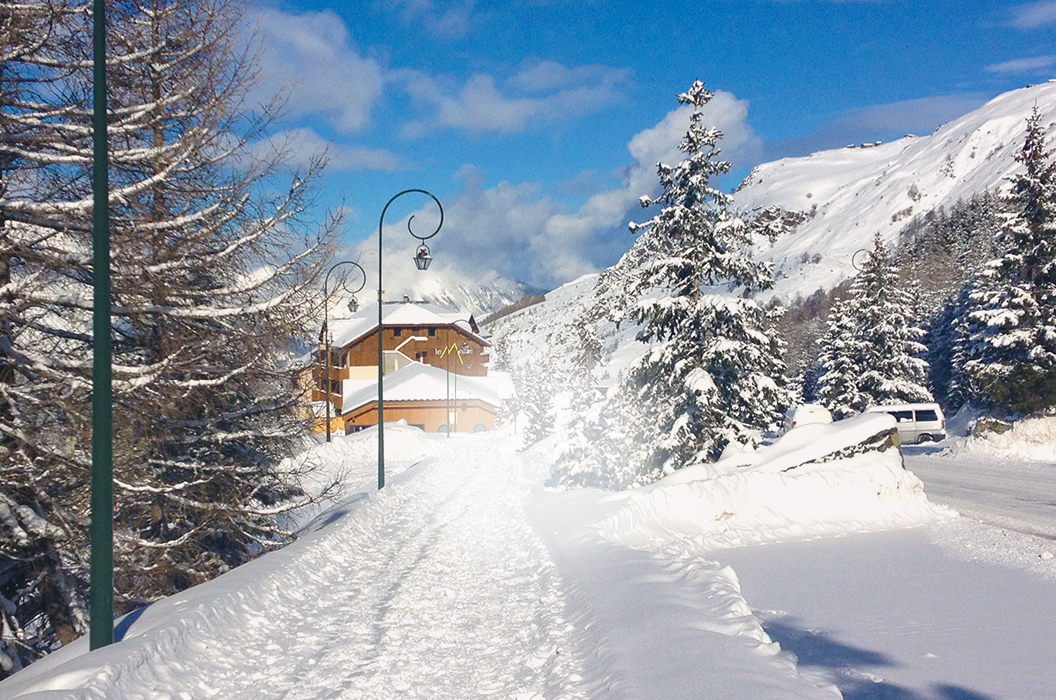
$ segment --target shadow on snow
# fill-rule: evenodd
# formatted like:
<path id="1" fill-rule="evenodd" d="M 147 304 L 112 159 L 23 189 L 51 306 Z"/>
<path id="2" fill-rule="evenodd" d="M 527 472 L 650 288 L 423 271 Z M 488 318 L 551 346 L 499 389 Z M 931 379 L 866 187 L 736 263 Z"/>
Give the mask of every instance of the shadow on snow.
<path id="1" fill-rule="evenodd" d="M 928 695 L 885 681 L 876 675 L 859 669 L 893 667 L 898 665 L 893 659 L 884 654 L 838 642 L 822 632 L 806 630 L 790 625 L 786 619 L 763 622 L 763 627 L 773 641 L 779 643 L 782 649 L 794 653 L 798 658 L 799 666 L 805 668 L 818 668 L 826 670 L 832 683 L 838 687 L 845 700 L 995 700 L 992 696 L 970 690 L 959 686 L 944 684 L 933 684 L 933 693 Z"/>

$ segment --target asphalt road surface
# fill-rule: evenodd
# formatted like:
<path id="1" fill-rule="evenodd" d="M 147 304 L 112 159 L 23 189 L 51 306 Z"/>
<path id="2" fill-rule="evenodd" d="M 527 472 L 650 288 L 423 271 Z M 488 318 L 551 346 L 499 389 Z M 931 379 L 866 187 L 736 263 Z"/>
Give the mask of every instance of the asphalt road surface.
<path id="1" fill-rule="evenodd" d="M 930 501 L 952 507 L 964 516 L 998 527 L 1056 540 L 1056 463 L 1018 461 L 977 455 L 967 456 L 939 456 L 943 445 L 904 446 L 905 465 L 924 482 Z"/>

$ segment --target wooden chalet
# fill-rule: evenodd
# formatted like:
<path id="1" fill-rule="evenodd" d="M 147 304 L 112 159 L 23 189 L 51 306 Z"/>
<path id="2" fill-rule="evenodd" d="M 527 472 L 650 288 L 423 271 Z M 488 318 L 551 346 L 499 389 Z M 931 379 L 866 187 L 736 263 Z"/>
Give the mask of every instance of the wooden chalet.
<path id="1" fill-rule="evenodd" d="M 449 313 L 433 305 L 408 301 L 383 304 L 381 337 L 385 380 L 385 422 L 404 420 L 429 432 L 468 432 L 494 429 L 496 414 L 504 399 L 512 397 L 512 383 L 505 373 L 489 374 L 490 344 L 481 334 L 473 315 Z M 377 424 L 378 307 L 373 304 L 344 319 L 330 320 L 330 374 L 331 430 L 350 432 Z M 325 432 L 327 348 L 321 337 L 313 395 L 313 409 L 317 417 L 316 432 Z"/>

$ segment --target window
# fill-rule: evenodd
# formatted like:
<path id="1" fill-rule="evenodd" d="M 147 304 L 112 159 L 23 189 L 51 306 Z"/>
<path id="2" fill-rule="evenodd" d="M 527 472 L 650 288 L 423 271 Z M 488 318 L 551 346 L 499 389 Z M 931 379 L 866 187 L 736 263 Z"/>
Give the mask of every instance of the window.
<path id="1" fill-rule="evenodd" d="M 921 410 L 916 412 L 916 420 L 919 422 L 937 422 L 939 419 L 935 410 Z"/>
<path id="2" fill-rule="evenodd" d="M 402 328 L 394 328 L 393 331 L 394 337 L 401 337 Z"/>
<path id="3" fill-rule="evenodd" d="M 436 328 L 431 326 L 428 330 L 428 336 L 431 337 L 435 337 L 436 333 Z"/>
<path id="4" fill-rule="evenodd" d="M 415 358 L 417 362 L 425 363 L 426 358 L 428 354 L 426 351 L 415 352 Z"/>
<path id="5" fill-rule="evenodd" d="M 358 352 L 362 350 L 362 344 L 357 344 L 354 346 L 354 350 Z"/>
<path id="6" fill-rule="evenodd" d="M 888 413 L 894 417 L 898 423 L 907 422 L 913 422 L 913 411 L 909 410 L 903 411 L 889 411 Z"/>

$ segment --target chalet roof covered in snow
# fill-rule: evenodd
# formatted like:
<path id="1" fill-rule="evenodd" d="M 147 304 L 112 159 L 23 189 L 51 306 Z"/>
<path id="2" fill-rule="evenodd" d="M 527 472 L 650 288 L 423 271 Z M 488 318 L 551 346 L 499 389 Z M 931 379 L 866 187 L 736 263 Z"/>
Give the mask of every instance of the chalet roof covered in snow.
<path id="1" fill-rule="evenodd" d="M 384 382 L 384 397 L 386 401 L 443 401 L 448 398 L 462 400 L 480 400 L 498 408 L 504 400 L 512 396 L 512 381 L 507 373 L 495 372 L 483 377 L 459 375 L 423 363 L 415 362 L 386 376 Z M 345 395 L 342 403 L 344 413 L 377 401 L 377 380 L 356 380 L 354 385 L 349 381 L 344 386 L 352 390 Z"/>
<path id="2" fill-rule="evenodd" d="M 399 303 L 387 303 L 382 307 L 382 324 L 387 327 L 399 326 L 418 327 L 455 325 L 466 334 L 485 345 L 490 344 L 474 329 L 475 323 L 471 313 L 451 312 L 431 304 L 411 302 Z M 377 326 L 378 311 L 376 302 L 361 309 L 349 318 L 330 319 L 330 325 L 334 347 L 342 347 L 355 342 L 373 332 Z"/>

